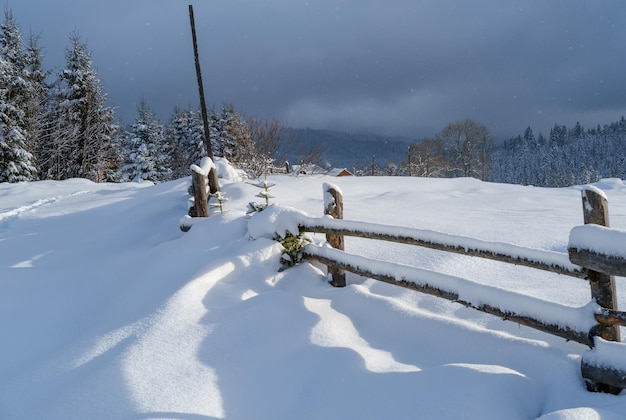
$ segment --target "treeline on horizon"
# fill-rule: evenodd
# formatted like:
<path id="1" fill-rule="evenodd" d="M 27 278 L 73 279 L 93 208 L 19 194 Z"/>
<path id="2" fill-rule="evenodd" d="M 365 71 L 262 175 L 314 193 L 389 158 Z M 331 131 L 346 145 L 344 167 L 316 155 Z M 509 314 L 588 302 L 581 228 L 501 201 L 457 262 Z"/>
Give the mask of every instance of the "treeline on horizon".
<path id="1" fill-rule="evenodd" d="M 91 53 L 76 31 L 69 35 L 70 44 L 66 49 L 66 66 L 49 81 L 53 73 L 43 68 L 43 54 L 37 36 L 31 35 L 25 40 L 10 10 L 6 8 L 4 21 L 0 26 L 0 182 L 17 182 L 50 179 L 86 178 L 96 182 L 118 182 L 136 180 L 165 181 L 189 175 L 189 166 L 206 155 L 203 124 L 198 110 L 174 108 L 170 120 L 164 123 L 151 111 L 145 100 L 140 100 L 135 121 L 126 127 L 116 121 L 114 109 L 106 106 L 106 96 L 91 61 Z M 496 145 L 486 126 L 469 119 L 448 124 L 434 137 L 411 143 L 402 162 L 379 167 L 374 161 L 351 168 L 356 175 L 394 175 L 436 177 L 470 176 L 487 181 L 554 187 L 590 183 L 606 177 L 626 178 L 626 122 L 623 117 L 619 121 L 587 130 L 577 123 L 572 129 L 556 124 L 547 136 L 535 135 L 530 127 L 523 134 Z M 251 177 L 256 177 L 277 166 L 284 166 L 285 155 L 296 156 L 296 163 L 322 163 L 324 152 L 317 146 L 295 141 L 293 132 L 274 119 L 262 120 L 241 117 L 231 104 L 209 111 L 210 140 L 214 155 L 225 157 Z"/>
<path id="2" fill-rule="evenodd" d="M 484 125 L 469 119 L 457 121 L 448 125 L 433 138 L 422 139 L 409 145 L 407 158 L 398 164 L 392 162 L 383 167 L 371 167 L 367 164 L 353 170 L 360 175 L 370 174 L 433 177 L 473 177 L 486 181 L 504 183 L 550 187 L 560 187 L 593 183 L 603 178 L 615 178 L 626 179 L 626 120 L 622 117 L 618 121 L 586 130 L 579 122 L 569 129 L 566 125 L 555 124 L 546 138 L 542 133 L 536 135 L 530 126 L 524 132 L 497 145 Z"/>
<path id="3" fill-rule="evenodd" d="M 559 187 L 592 183 L 604 178 L 615 178 L 626 179 L 626 120 L 622 117 L 618 121 L 586 130 L 579 122 L 569 129 L 564 125 L 554 125 L 546 139 L 540 132 L 536 137 L 530 126 L 523 134 L 510 139 L 494 150 L 492 157 L 491 181 L 498 182 L 551 187 Z"/>

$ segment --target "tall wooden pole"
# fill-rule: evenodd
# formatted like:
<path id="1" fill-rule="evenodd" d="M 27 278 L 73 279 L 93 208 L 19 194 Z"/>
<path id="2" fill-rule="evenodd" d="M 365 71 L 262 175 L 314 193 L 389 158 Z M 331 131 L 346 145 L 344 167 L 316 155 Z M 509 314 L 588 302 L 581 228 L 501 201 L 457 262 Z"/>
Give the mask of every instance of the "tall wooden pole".
<path id="1" fill-rule="evenodd" d="M 210 139 L 210 129 L 204 93 L 203 84 L 198 51 L 194 14 L 192 5 L 190 3 L 189 8 L 189 12 L 192 35 L 194 54 L 196 73 L 200 99 L 201 113 L 203 122 L 204 134 L 204 143 L 207 155 L 212 160 L 214 160 L 214 156 Z M 209 182 L 210 192 L 215 194 L 219 189 L 219 185 L 216 172 L 212 171 L 213 175 L 209 174 Z"/>

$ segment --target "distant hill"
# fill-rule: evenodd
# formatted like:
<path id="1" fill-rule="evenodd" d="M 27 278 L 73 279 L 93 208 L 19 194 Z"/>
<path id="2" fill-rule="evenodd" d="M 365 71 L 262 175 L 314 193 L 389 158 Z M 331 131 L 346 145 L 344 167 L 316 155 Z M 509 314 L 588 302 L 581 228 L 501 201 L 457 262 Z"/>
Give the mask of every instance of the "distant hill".
<path id="1" fill-rule="evenodd" d="M 350 169 L 371 164 L 373 155 L 378 166 L 383 166 L 392 161 L 397 163 L 406 160 L 408 146 L 413 140 L 408 138 L 368 134 L 359 134 L 327 130 L 310 129 L 289 129 L 289 133 L 294 135 L 294 145 L 290 145 L 283 151 L 287 160 L 293 164 L 297 164 L 300 159 L 299 154 L 301 150 L 313 147 L 319 147 L 323 153 L 323 163 L 331 166 Z"/>

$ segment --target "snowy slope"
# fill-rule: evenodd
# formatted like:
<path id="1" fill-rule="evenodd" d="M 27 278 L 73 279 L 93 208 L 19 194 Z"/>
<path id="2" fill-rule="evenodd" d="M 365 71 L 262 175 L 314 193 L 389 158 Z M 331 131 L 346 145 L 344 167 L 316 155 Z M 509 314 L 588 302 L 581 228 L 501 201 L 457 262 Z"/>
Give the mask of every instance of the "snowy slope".
<path id="1" fill-rule="evenodd" d="M 84 180 L 0 185 L 0 419 L 209 419 L 377 418 L 562 419 L 619 419 L 626 413 L 626 397 L 587 393 L 580 377 L 580 358 L 587 348 L 441 300 L 350 275 L 347 288 L 332 289 L 319 266 L 305 264 L 279 273 L 280 245 L 267 238 L 251 240 L 244 211 L 259 189 L 243 181 L 221 180 L 229 200 L 226 214 L 215 214 L 186 233 L 179 231 L 179 219 L 186 211 L 186 179 L 162 184 L 94 184 Z M 472 179 L 366 178 L 331 179 L 344 191 L 346 219 L 398 225 L 565 253 L 570 229 L 583 223 L 579 188 L 549 189 L 483 183 Z M 589 303 L 589 287 L 581 280 L 400 245 L 382 245 L 348 237 L 346 249 L 357 254 L 411 264 L 572 307 Z M 322 216 L 324 176 L 305 177 L 273 176 L 275 201 L 317 217 Z M 626 187 L 619 179 L 598 182 L 609 198 L 612 226 L 626 228 Z M 626 293 L 621 293 L 620 308 L 626 308 Z M 624 291 L 622 278 L 617 289 Z"/>

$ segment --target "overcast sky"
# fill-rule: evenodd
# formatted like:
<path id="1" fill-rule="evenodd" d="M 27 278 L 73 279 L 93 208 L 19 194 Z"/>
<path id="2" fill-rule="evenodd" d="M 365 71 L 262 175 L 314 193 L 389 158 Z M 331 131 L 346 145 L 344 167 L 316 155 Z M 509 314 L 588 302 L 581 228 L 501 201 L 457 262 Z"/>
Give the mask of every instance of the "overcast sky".
<path id="1" fill-rule="evenodd" d="M 555 123 L 573 126 L 577 120 L 588 128 L 618 120 L 626 111 L 626 3 L 622 0 L 456 0 L 193 0 L 206 95 L 209 106 L 232 102 L 240 112 L 264 118 L 274 116 L 289 126 L 334 129 L 408 136 L 416 138 L 433 136 L 449 122 L 469 117 L 485 124 L 499 140 L 522 133 L 527 126 L 546 134 Z M 108 96 L 108 103 L 125 123 L 136 116 L 136 105 L 143 96 L 154 111 L 166 121 L 174 107 L 199 104 L 188 10 L 189 0 L 8 0 L 22 31 L 40 33 L 48 68 L 62 69 L 70 32 L 77 28 L 92 53 L 92 59 Z"/>

